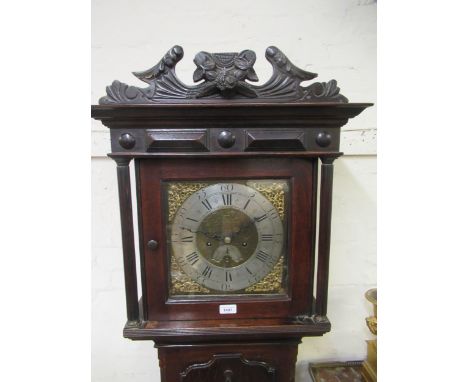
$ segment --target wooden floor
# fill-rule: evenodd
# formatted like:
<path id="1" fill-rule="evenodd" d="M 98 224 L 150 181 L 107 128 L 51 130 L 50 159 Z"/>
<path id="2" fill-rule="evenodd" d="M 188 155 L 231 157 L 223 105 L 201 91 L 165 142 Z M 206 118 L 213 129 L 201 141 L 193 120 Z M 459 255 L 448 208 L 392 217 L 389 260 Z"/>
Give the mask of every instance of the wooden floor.
<path id="1" fill-rule="evenodd" d="M 313 382 L 365 382 L 365 379 L 361 376 L 362 365 L 362 361 L 353 361 L 349 362 L 341 362 L 319 363 L 309 363 L 309 371 Z"/>

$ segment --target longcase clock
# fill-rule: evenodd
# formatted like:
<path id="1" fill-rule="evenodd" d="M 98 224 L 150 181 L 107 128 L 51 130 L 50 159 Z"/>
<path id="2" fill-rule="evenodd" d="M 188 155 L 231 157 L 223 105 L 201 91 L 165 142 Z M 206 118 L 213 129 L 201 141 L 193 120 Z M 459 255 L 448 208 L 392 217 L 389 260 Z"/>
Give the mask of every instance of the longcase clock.
<path id="1" fill-rule="evenodd" d="M 187 86 L 176 77 L 175 66 L 183 57 L 182 47 L 174 46 L 152 69 L 135 73 L 148 87 L 140 88 L 114 81 L 98 104 L 92 106 L 92 116 L 110 128 L 112 151 L 109 155 L 117 164 L 122 233 L 127 313 L 124 336 L 133 340 L 152 340 L 158 349 L 162 382 L 203 382 L 293 381 L 298 344 L 304 336 L 321 336 L 331 329 L 327 317 L 328 267 L 329 263 L 333 162 L 339 156 L 340 128 L 371 104 L 348 103 L 334 80 L 314 83 L 305 87 L 299 84 L 318 75 L 298 69 L 276 46 L 266 49 L 266 57 L 273 67 L 272 77 L 262 85 L 253 85 L 258 79 L 254 69 L 256 54 L 250 50 L 234 53 L 198 53 L 195 58 L 194 86 Z M 134 207 L 138 216 L 139 249 L 141 269 L 136 269 L 133 218 Z M 136 183 L 130 183 L 129 164 L 135 165 Z M 138 295 L 137 272 L 140 272 L 142 295 Z M 132 205 L 131 193 L 136 192 L 137 205 Z"/>

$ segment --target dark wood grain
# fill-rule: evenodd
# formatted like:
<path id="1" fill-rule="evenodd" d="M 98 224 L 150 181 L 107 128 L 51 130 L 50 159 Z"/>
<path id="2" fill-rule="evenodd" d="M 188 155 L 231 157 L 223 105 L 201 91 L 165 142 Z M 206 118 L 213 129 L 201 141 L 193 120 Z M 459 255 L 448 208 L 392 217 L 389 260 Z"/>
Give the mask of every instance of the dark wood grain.
<path id="1" fill-rule="evenodd" d="M 321 158 L 322 164 L 321 163 L 320 206 L 319 229 L 317 276 L 316 309 L 316 314 L 320 316 L 326 316 L 327 312 L 328 296 L 329 263 L 330 253 L 331 227 L 332 201 L 333 177 L 333 162 L 335 158 Z"/>
<path id="2" fill-rule="evenodd" d="M 128 325 L 135 326 L 140 322 L 138 300 L 137 277 L 135 257 L 133 221 L 132 209 L 131 190 L 129 166 L 129 159 L 125 158 L 116 158 L 119 196 L 121 223 L 125 283 L 126 303 Z"/>
<path id="3" fill-rule="evenodd" d="M 246 151 L 272 151 L 276 150 L 281 151 L 293 151 L 295 150 L 306 151 L 305 142 L 305 133 L 302 129 L 298 131 L 294 130 L 288 130 L 284 131 L 280 130 L 246 130 L 247 139 L 246 146 Z"/>
<path id="4" fill-rule="evenodd" d="M 143 241 L 142 222 L 142 211 L 141 194 L 141 190 L 137 181 L 135 186 L 136 190 L 136 193 L 138 225 L 138 237 L 139 249 L 140 271 L 140 277 L 142 286 L 146 284 L 146 274 L 145 259 L 143 255 L 145 247 L 145 242 Z M 147 313 L 147 298 L 146 293 L 144 288 L 142 288 L 142 293 L 141 298 L 139 302 L 140 312 L 140 316 L 141 320 L 146 321 L 148 320 Z M 140 176 L 140 159 L 134 159 L 135 171 L 135 177 L 137 180 Z"/>
<path id="5" fill-rule="evenodd" d="M 218 159 L 233 158 L 231 159 L 240 158 L 306 158 L 304 159 L 330 156 L 334 158 L 343 154 L 339 152 L 272 152 L 244 152 L 240 153 L 230 152 L 208 153 L 174 153 L 137 153 L 133 152 L 123 153 L 117 153 L 107 154 L 111 158 L 127 158 L 131 159 L 135 158 L 144 159 L 152 159 L 150 158 L 159 159 L 189 158 L 206 159 Z"/>
<path id="6" fill-rule="evenodd" d="M 161 382 L 174 382 L 178 381 L 189 382 L 230 382 L 225 377 L 231 374 L 231 382 L 293 382 L 295 375 L 295 366 L 297 355 L 297 347 L 300 340 L 296 338 L 284 341 L 262 342 L 254 342 L 241 344 L 225 343 L 196 345 L 166 346 L 158 346 L 159 362 L 161 373 Z M 227 369 L 233 373 L 225 373 Z M 223 361 L 214 363 L 217 359 Z M 193 372 L 195 368 L 198 372 Z"/>
<path id="7" fill-rule="evenodd" d="M 114 155 L 121 153 L 136 155 L 150 153 L 166 154 L 177 153 L 181 154 L 200 153 L 224 153 L 265 152 L 276 153 L 301 151 L 311 153 L 315 152 L 319 153 L 338 152 L 340 136 L 338 128 L 319 126 L 293 129 L 271 128 L 265 128 L 235 127 L 232 123 L 225 127 L 220 126 L 205 128 L 200 128 L 190 121 L 184 128 L 162 129 L 154 128 L 150 125 L 138 128 L 116 128 L 111 131 L 112 142 L 111 147 Z M 131 145 L 123 144 L 122 137 L 128 137 L 131 136 Z M 191 129 L 186 128 L 193 125 Z"/>
<path id="8" fill-rule="evenodd" d="M 315 304 L 315 286 L 316 252 L 317 221 L 317 206 L 318 184 L 318 159 L 316 158 L 312 160 L 312 166 L 311 170 L 312 180 L 311 207 L 311 212 L 310 216 L 311 222 L 311 231 L 310 236 L 312 252 L 311 253 L 311 268 L 309 277 L 310 277 L 311 292 L 312 300 L 309 305 L 310 309 L 308 313 L 309 316 L 314 316 L 316 307 Z"/>
<path id="9" fill-rule="evenodd" d="M 221 123 L 231 123 L 236 121 L 245 124 L 252 122 L 269 123 L 276 124 L 280 122 L 293 126 L 301 123 L 314 121 L 321 124 L 333 124 L 344 125 L 348 119 L 357 116 L 372 103 L 352 103 L 344 104 L 328 103 L 316 104 L 308 102 L 293 103 L 263 102 L 251 102 L 247 104 L 225 101 L 219 102 L 200 101 L 187 104 L 181 104 L 173 103 L 169 104 L 139 105 L 91 105 L 91 115 L 94 119 L 101 120 L 107 127 L 115 127 L 125 124 L 129 126 L 154 120 L 169 122 L 171 126 L 179 125 L 183 121 L 189 120 L 194 121 Z"/>
<path id="10" fill-rule="evenodd" d="M 156 130 L 149 130 L 146 135 L 147 147 L 147 151 L 153 152 L 176 151 L 182 152 L 203 151 L 209 151 L 207 143 L 207 129 L 180 129 L 176 130 L 166 129 L 158 129 Z"/>
<path id="11" fill-rule="evenodd" d="M 125 327 L 124 332 L 125 337 L 135 340 L 153 340 L 160 344 L 178 343 L 186 341 L 191 343 L 225 341 L 243 342 L 247 341 L 272 340 L 278 338 L 288 338 L 292 337 L 297 338 L 305 336 L 320 336 L 329 331 L 331 327 L 329 321 L 302 323 L 298 322 L 292 319 L 280 318 L 268 318 L 266 319 L 256 318 L 254 319 L 224 319 L 202 320 L 164 321 L 149 321 L 142 323 L 140 327 Z"/>
<path id="12" fill-rule="evenodd" d="M 221 354 L 214 354 L 209 361 L 202 363 L 197 363 L 190 365 L 180 373 L 180 378 L 182 382 L 194 382 L 217 381 L 232 382 L 233 379 L 245 382 L 274 382 L 276 371 L 275 367 L 263 361 L 252 361 L 245 358 L 239 353 L 223 353 Z"/>

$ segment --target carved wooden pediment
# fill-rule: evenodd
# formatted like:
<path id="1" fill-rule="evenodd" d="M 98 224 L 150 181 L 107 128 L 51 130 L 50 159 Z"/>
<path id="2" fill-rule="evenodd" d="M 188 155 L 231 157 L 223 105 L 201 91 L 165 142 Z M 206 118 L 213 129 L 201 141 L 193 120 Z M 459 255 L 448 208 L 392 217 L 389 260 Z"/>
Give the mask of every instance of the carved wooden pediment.
<path id="1" fill-rule="evenodd" d="M 257 101 L 265 100 L 270 101 L 327 102 L 348 103 L 347 98 L 340 94 L 340 90 L 335 79 L 328 82 L 316 82 L 304 87 L 300 86 L 301 83 L 315 78 L 318 74 L 305 71 L 294 66 L 281 50 L 273 46 L 268 47 L 265 54 L 266 58 L 273 67 L 273 73 L 270 79 L 262 85 L 252 85 L 259 80 L 254 69 L 256 54 L 251 50 L 245 50 L 239 53 L 217 53 L 199 52 L 194 59 L 196 67 L 193 77 L 194 82 L 202 82 L 191 86 L 179 80 L 175 72 L 176 65 L 183 57 L 184 53 L 182 47 L 176 45 L 168 51 L 162 59 L 153 67 L 145 71 L 132 73 L 138 78 L 150 85 L 145 88 L 130 86 L 117 80 L 106 88 L 107 95 L 98 100 L 100 104 L 146 104 L 174 102 L 193 102 L 197 99 L 204 100 L 212 100 L 221 99 Z"/>

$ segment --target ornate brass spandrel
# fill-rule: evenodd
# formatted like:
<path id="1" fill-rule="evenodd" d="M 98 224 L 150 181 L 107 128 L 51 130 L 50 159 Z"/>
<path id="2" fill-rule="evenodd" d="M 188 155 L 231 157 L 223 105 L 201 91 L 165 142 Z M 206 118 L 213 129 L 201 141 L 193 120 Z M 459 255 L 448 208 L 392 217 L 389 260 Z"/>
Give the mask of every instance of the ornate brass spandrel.
<path id="1" fill-rule="evenodd" d="M 280 216 L 281 220 L 284 220 L 285 212 L 285 193 L 288 188 L 288 184 L 286 181 L 274 182 L 252 182 L 248 181 L 247 185 L 255 189 L 264 195 L 276 209 Z"/>
<path id="2" fill-rule="evenodd" d="M 210 293 L 209 289 L 205 288 L 188 277 L 181 269 L 178 263 L 173 256 L 171 259 L 171 286 L 170 293 L 171 295 L 190 294 L 206 294 Z"/>
<path id="3" fill-rule="evenodd" d="M 281 256 L 271 272 L 267 276 L 257 283 L 245 289 L 246 293 L 281 293 L 285 291 L 282 284 L 284 259 L 284 256 Z"/>
<path id="4" fill-rule="evenodd" d="M 209 185 L 206 183 L 199 183 L 185 182 L 183 183 L 169 183 L 167 191 L 168 213 L 168 221 L 171 222 L 175 215 L 177 211 L 188 197 L 199 190 Z"/>
<path id="5" fill-rule="evenodd" d="M 244 184 L 255 189 L 268 199 L 278 212 L 281 220 L 284 221 L 286 210 L 286 194 L 289 190 L 289 186 L 286 180 L 273 181 L 253 180 L 247 180 Z M 208 186 L 210 183 L 196 182 L 176 182 L 167 184 L 167 200 L 168 208 L 167 215 L 168 223 L 171 223 L 178 210 L 189 196 L 203 188 Z M 183 272 L 177 261 L 171 253 L 170 264 L 171 273 L 170 282 L 170 295 L 200 295 L 213 293 L 211 291 L 194 281 Z M 255 294 L 268 293 L 276 293 L 280 294 L 285 292 L 283 285 L 283 276 L 285 264 L 285 257 L 281 256 L 270 273 L 257 283 L 245 289 L 245 293 Z"/>

